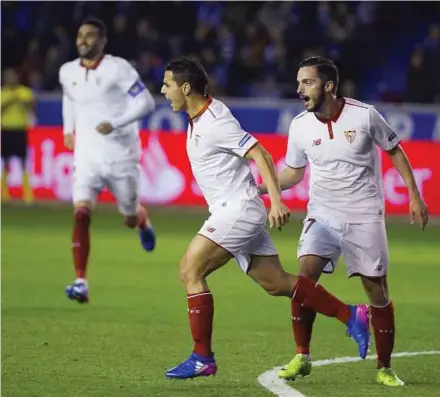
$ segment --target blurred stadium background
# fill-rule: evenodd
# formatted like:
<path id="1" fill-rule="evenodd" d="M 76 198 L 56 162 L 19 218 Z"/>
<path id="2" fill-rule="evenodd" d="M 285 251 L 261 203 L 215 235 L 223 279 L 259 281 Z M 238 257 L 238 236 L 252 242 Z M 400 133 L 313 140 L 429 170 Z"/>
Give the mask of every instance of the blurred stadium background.
<path id="1" fill-rule="evenodd" d="M 45 205 L 21 206 L 23 174 L 18 159 L 11 159 L 8 183 L 12 204 L 2 202 L 2 394 L 6 397 L 49 397 L 206 396 L 269 396 L 255 381 L 259 374 L 290 359 L 293 351 L 287 305 L 265 295 L 232 265 L 212 276 L 211 289 L 216 292 L 215 352 L 222 364 L 220 374 L 214 381 L 177 384 L 163 381 L 163 371 L 187 354 L 189 336 L 186 321 L 186 302 L 177 277 L 177 264 L 188 243 L 206 217 L 206 207 L 190 171 L 184 145 L 187 122 L 183 114 L 174 114 L 159 96 L 163 68 L 169 59 L 182 54 L 199 57 L 211 75 L 210 90 L 228 104 L 245 129 L 257 135 L 270 151 L 279 168 L 284 167 L 287 127 L 302 106 L 295 98 L 297 61 L 309 55 L 328 55 L 339 65 L 341 77 L 340 94 L 375 104 L 400 135 L 415 171 L 416 179 L 433 217 L 440 216 L 440 2 L 133 2 L 71 2 L 5 1 L 1 2 L 2 72 L 14 68 L 35 97 L 35 112 L 30 116 L 28 170 L 36 202 Z M 103 19 L 109 27 L 108 53 L 129 58 L 157 99 L 157 110 L 142 121 L 143 147 L 141 193 L 150 210 L 159 238 L 156 252 L 145 256 L 132 232 L 123 227 L 114 207 L 99 209 L 92 222 L 92 251 L 90 269 L 91 303 L 87 308 L 68 301 L 63 295 L 64 286 L 74 277 L 71 262 L 71 194 L 72 154 L 63 147 L 58 67 L 76 57 L 75 38 L 78 24 L 89 14 Z M 407 224 L 408 198 L 404 183 L 383 155 L 383 177 L 387 212 L 404 218 L 404 223 L 388 222 L 391 257 L 390 286 L 397 311 L 397 351 L 440 350 L 438 303 L 440 299 L 438 279 L 440 227 L 433 221 L 424 233 Z M 372 362 L 313 370 L 317 377 L 294 386 L 309 397 L 347 397 L 347 384 L 360 384 L 353 397 L 383 396 L 375 386 Z M 438 397 L 440 356 L 395 360 L 397 371 L 411 385 L 408 389 L 388 392 L 387 397 Z M 314 338 L 314 359 L 356 354 L 339 325 L 319 317 Z M 273 234 L 286 268 L 296 270 L 296 243 L 302 224 L 296 220 L 282 233 Z M 342 266 L 334 276 L 323 278 L 323 283 L 342 298 L 353 302 L 366 299 L 359 285 L 347 281 Z M 301 215 L 307 202 L 308 179 L 284 194 L 287 204 Z M 103 192 L 100 202 L 111 202 L 110 194 Z M 352 365 L 365 369 L 352 376 Z M 246 311 L 238 303 L 247 302 Z"/>
<path id="2" fill-rule="evenodd" d="M 130 59 L 152 92 L 157 95 L 157 111 L 143 120 L 145 155 L 142 192 L 145 201 L 160 204 L 203 204 L 191 177 L 184 152 L 173 141 L 181 141 L 187 124 L 184 114 L 175 114 L 164 104 L 159 95 L 164 65 L 172 58 L 185 53 L 197 57 L 204 63 L 211 77 L 210 85 L 212 94 L 223 97 L 247 131 L 264 135 L 263 139 L 273 150 L 275 158 L 282 168 L 286 134 L 291 120 L 301 109 L 301 104 L 295 99 L 297 62 L 304 57 L 318 54 L 332 57 L 339 66 L 341 75 L 339 94 L 375 103 L 403 139 L 416 169 L 421 187 L 429 202 L 432 214 L 440 215 L 440 196 L 434 185 L 439 183 L 439 146 L 433 142 L 440 140 L 440 3 L 431 2 L 169 2 L 6 2 L 2 3 L 2 70 L 13 68 L 18 71 L 22 82 L 33 90 L 36 98 L 35 111 L 30 132 L 30 178 L 37 198 L 70 201 L 71 156 L 63 147 L 59 130 L 62 123 L 58 70 L 63 63 L 76 57 L 75 38 L 78 25 L 86 15 L 101 17 L 108 24 L 109 38 L 107 52 Z M 406 213 L 407 198 L 399 177 L 385 160 L 384 175 L 388 213 Z M 284 194 L 294 210 L 303 210 L 307 196 L 307 180 L 301 185 Z M 13 160 L 8 181 L 13 198 L 20 196 L 21 168 Z M 101 199 L 110 200 L 105 193 Z"/>

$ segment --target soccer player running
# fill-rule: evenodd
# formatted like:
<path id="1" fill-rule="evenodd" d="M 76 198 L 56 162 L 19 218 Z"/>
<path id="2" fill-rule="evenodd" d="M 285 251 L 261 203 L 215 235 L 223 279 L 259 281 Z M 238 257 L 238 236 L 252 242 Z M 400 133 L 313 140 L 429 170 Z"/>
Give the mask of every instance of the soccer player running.
<path id="1" fill-rule="evenodd" d="M 207 276 L 234 258 L 243 271 L 273 296 L 283 296 L 328 316 L 336 318 L 346 325 L 349 333 L 358 343 L 360 357 L 366 358 L 369 343 L 368 310 L 366 305 L 349 306 L 340 301 L 318 284 L 305 277 L 288 274 L 283 269 L 267 228 L 267 217 L 271 227 L 282 228 L 289 220 L 289 211 L 282 201 L 274 164 L 270 155 L 254 137 L 244 131 L 225 104 L 206 94 L 208 78 L 202 64 L 187 58 L 179 58 L 166 65 L 161 91 L 174 111 L 185 111 L 189 117 L 187 136 L 187 152 L 195 178 L 209 206 L 210 217 L 190 243 L 180 263 L 180 278 L 187 292 L 189 322 L 194 345 L 192 354 L 180 364 L 166 372 L 166 377 L 181 379 L 213 375 L 217 370 L 216 362 L 212 351 L 211 340 L 213 324 L 214 302 L 206 280 Z M 272 207 L 268 215 L 249 167 L 249 160 L 254 160 L 259 169 L 268 188 Z"/>
<path id="2" fill-rule="evenodd" d="M 59 70 L 59 78 L 63 91 L 63 117 L 64 141 L 67 148 L 74 151 L 73 197 L 74 211 L 74 223 L 72 241 L 73 260 L 77 279 L 66 288 L 67 297 L 80 303 L 88 302 L 89 294 L 86 273 L 90 247 L 89 231 L 93 208 L 100 192 L 105 186 L 111 191 L 117 202 L 119 211 L 124 215 L 126 227 L 137 228 L 143 248 L 148 252 L 155 248 L 155 235 L 144 207 L 139 204 L 139 163 L 141 152 L 138 121 L 155 107 L 155 101 L 132 66 L 125 59 L 104 54 L 104 48 L 107 42 L 106 27 L 102 21 L 88 17 L 79 28 L 76 41 L 79 58 L 64 64 Z"/>
<path id="3" fill-rule="evenodd" d="M 411 223 L 418 217 L 423 231 L 428 221 L 428 211 L 417 187 L 409 161 L 400 145 L 398 136 L 373 106 L 352 99 L 336 97 L 339 77 L 337 68 L 331 60 L 314 56 L 300 62 L 297 78 L 298 93 L 304 104 L 306 110 L 293 119 L 290 126 L 286 161 L 287 167 L 279 173 L 279 180 L 282 191 L 297 184 L 303 179 L 307 162 L 310 167 L 310 198 L 297 252 L 300 274 L 317 281 L 322 273 L 332 273 L 342 253 L 348 276 L 360 276 L 363 285 L 370 302 L 370 312 L 375 336 L 377 356 L 377 382 L 389 386 L 399 386 L 404 384 L 389 367 L 395 339 L 394 307 L 389 297 L 387 285 L 388 251 L 384 217 L 384 203 L 378 146 L 388 154 L 409 190 Z M 311 373 L 310 343 L 316 311 L 294 300 L 292 318 L 297 354 L 290 363 L 278 373 L 282 379 L 293 380 L 299 375 L 305 376 Z M 262 193 L 267 193 L 268 189 L 264 183 L 260 187 Z"/>

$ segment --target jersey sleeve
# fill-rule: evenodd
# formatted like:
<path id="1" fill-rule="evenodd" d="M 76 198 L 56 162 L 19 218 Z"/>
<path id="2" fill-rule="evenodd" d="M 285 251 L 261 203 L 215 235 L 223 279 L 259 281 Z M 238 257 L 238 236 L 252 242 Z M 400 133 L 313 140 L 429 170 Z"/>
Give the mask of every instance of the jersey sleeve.
<path id="1" fill-rule="evenodd" d="M 118 63 L 117 84 L 123 92 L 127 92 L 130 96 L 135 97 L 145 90 L 146 90 L 146 86 L 142 81 L 138 73 L 132 65 L 127 61 L 125 59 L 119 58 Z"/>
<path id="2" fill-rule="evenodd" d="M 252 135 L 243 130 L 237 120 L 232 119 L 219 123 L 216 127 L 216 145 L 223 150 L 234 154 L 240 157 L 245 157 L 249 150 L 258 143 L 258 140 Z"/>
<path id="3" fill-rule="evenodd" d="M 293 120 L 289 129 L 288 143 L 286 157 L 285 161 L 288 166 L 292 168 L 302 168 L 306 166 L 308 161 L 307 162 L 307 157 L 304 151 L 300 146 L 297 138 L 297 133 L 295 130 L 295 124 Z"/>
<path id="4" fill-rule="evenodd" d="M 372 106 L 369 111 L 369 132 L 372 139 L 379 147 L 386 151 L 390 150 L 394 148 L 399 144 L 400 140 L 397 134 L 391 127 L 380 113 Z"/>
<path id="5" fill-rule="evenodd" d="M 65 135 L 74 133 L 75 123 L 75 117 L 73 101 L 70 95 L 67 87 L 65 83 L 65 68 L 61 66 L 59 73 L 59 82 L 62 88 L 63 93 L 62 98 L 62 109 L 63 131 L 64 136 Z"/>

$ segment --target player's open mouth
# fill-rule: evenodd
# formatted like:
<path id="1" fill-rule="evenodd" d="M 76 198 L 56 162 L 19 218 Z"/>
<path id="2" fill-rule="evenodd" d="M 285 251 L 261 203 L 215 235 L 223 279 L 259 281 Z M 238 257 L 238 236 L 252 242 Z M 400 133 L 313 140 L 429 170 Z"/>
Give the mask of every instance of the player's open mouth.
<path id="1" fill-rule="evenodd" d="M 300 96 L 300 98 L 303 102 L 305 106 L 306 105 L 309 103 L 310 99 L 310 97 L 306 96 Z"/>

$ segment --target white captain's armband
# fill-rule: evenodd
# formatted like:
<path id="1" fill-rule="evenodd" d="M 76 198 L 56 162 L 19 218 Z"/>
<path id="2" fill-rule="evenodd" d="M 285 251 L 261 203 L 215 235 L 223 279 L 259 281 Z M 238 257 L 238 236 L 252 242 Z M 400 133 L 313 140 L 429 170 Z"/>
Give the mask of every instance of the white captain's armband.
<path id="1" fill-rule="evenodd" d="M 128 93 L 130 96 L 135 97 L 145 90 L 146 88 L 145 84 L 140 80 L 137 80 L 130 88 L 128 91 Z"/>

